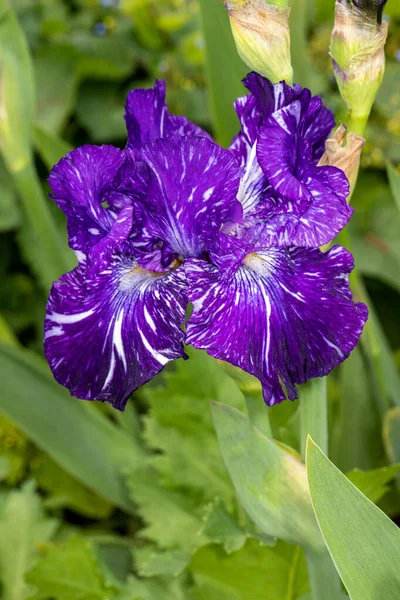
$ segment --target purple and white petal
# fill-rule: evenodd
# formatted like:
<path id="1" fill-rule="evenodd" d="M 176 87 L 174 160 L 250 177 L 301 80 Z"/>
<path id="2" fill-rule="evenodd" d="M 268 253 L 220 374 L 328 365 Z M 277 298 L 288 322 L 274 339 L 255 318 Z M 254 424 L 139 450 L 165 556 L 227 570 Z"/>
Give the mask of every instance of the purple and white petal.
<path id="1" fill-rule="evenodd" d="M 325 143 L 335 125 L 335 121 L 333 113 L 323 105 L 322 101 L 318 96 L 314 96 L 304 112 L 300 128 L 298 133 L 305 139 L 312 149 L 312 156 L 314 163 L 318 162 L 325 150 Z"/>
<path id="2" fill-rule="evenodd" d="M 163 240 L 178 257 L 200 257 L 207 249 L 207 242 L 221 227 L 226 219 L 231 219 L 232 211 L 237 203 L 236 196 L 239 184 L 240 172 L 236 159 L 229 150 L 225 150 L 205 138 L 193 137 L 172 137 L 154 142 L 145 146 L 141 152 L 141 158 L 149 168 L 151 175 L 151 180 L 143 200 L 143 204 L 146 220 L 140 233 L 135 240 L 135 247 L 143 247 L 143 244 Z"/>
<path id="3" fill-rule="evenodd" d="M 103 199 L 123 161 L 124 155 L 122 151 L 112 146 L 95 146 L 85 145 L 69 153 L 57 164 L 53 168 L 49 177 L 49 183 L 52 190 L 51 198 L 55 201 L 67 217 L 70 246 L 75 250 L 86 254 L 88 248 L 97 243 L 110 229 L 115 218 L 115 213 L 105 208 L 102 204 Z"/>
<path id="4" fill-rule="evenodd" d="M 353 266 L 353 258 L 344 248 L 335 247 L 325 254 L 316 249 L 271 249 L 249 254 L 231 278 L 227 278 L 214 266 L 199 260 L 189 260 L 185 265 L 189 288 L 188 300 L 193 303 L 193 312 L 187 324 L 187 343 L 206 350 L 212 356 L 238 366 L 259 378 L 262 384 L 265 401 L 271 406 L 285 399 L 286 395 L 293 400 L 298 396 L 295 386 L 311 378 L 325 375 L 346 358 L 357 343 L 367 317 L 367 307 L 352 301 L 347 277 Z"/>
<path id="5" fill-rule="evenodd" d="M 125 109 L 125 118 L 128 134 L 128 148 L 135 150 L 139 150 L 144 144 L 155 141 L 157 139 L 175 135 L 188 136 L 196 136 L 205 137 L 211 139 L 210 135 L 199 127 L 182 116 L 169 115 L 167 106 L 165 102 L 166 96 L 166 87 L 164 81 L 155 81 L 154 88 L 144 89 L 135 89 L 128 93 Z"/>
<path id="6" fill-rule="evenodd" d="M 184 334 L 181 328 L 186 315 L 186 278 L 182 268 L 162 276 L 141 269 L 133 258 L 115 255 L 107 268 L 92 279 L 88 279 L 84 264 L 65 275 L 52 286 L 48 303 L 45 324 L 45 353 L 56 380 L 68 388 L 73 395 L 83 399 L 107 401 L 122 411 L 131 393 L 154 376 L 170 361 L 184 356 L 182 343 Z"/>
<path id="7" fill-rule="evenodd" d="M 349 191 L 349 184 L 344 172 L 333 167 L 317 167 L 310 158 L 311 147 L 302 139 L 297 139 L 280 126 L 271 125 L 261 128 L 257 146 L 257 156 L 259 163 L 271 186 L 270 197 L 275 198 L 276 204 L 275 210 L 264 198 L 257 203 L 258 207 L 249 220 L 247 226 L 246 239 L 254 241 L 259 240 L 258 247 L 272 245 L 295 245 L 307 247 L 319 246 L 330 242 L 347 223 L 353 211 L 346 201 Z"/>
<path id="8" fill-rule="evenodd" d="M 211 135 L 200 127 L 183 116 L 178 116 L 171 114 L 168 117 L 168 136 L 173 136 L 177 135 L 182 136 L 192 136 L 203 137 L 212 141 L 214 140 Z"/>
<path id="9" fill-rule="evenodd" d="M 268 118 L 274 112 L 290 104 L 306 92 L 310 98 L 311 94 L 308 90 L 304 90 L 298 84 L 293 87 L 288 86 L 284 81 L 274 84 L 259 74 L 252 72 L 247 75 L 243 80 L 243 84 L 251 93 L 255 99 L 263 118 Z"/>
<path id="10" fill-rule="evenodd" d="M 125 108 L 125 118 L 128 134 L 128 147 L 134 149 L 139 150 L 144 144 L 165 136 L 168 116 L 168 110 L 165 103 L 166 87 L 164 81 L 156 81 L 154 87 L 149 89 L 136 89 L 129 92 L 127 96 Z"/>
<path id="11" fill-rule="evenodd" d="M 133 207 L 127 204 L 120 212 L 117 218 L 113 224 L 108 234 L 99 241 L 96 245 L 89 249 L 87 271 L 86 276 L 93 279 L 99 273 L 107 268 L 115 251 L 121 247 L 123 243 L 128 239 L 132 229 Z"/>
<path id="12" fill-rule="evenodd" d="M 235 101 L 234 105 L 241 127 L 239 134 L 235 136 L 229 149 L 234 153 L 240 164 L 243 168 L 247 165 L 250 154 L 257 140 L 258 132 L 262 119 L 257 106 L 255 98 L 251 95 L 247 95 L 239 98 Z"/>

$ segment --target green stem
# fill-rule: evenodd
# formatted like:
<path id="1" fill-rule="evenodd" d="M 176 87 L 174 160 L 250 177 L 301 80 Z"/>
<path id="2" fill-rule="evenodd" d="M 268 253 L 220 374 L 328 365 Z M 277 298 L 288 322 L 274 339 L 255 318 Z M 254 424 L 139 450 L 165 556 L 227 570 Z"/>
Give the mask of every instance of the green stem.
<path id="1" fill-rule="evenodd" d="M 327 550 L 319 554 L 315 553 L 307 552 L 306 555 L 311 593 L 312 600 L 342 600 L 343 594 L 340 578 L 330 555 Z"/>
<path id="2" fill-rule="evenodd" d="M 364 135 L 369 116 L 369 114 L 365 115 L 353 115 L 349 111 L 347 118 L 347 122 L 346 124 L 348 132 L 352 132 L 364 138 Z"/>
<path id="3" fill-rule="evenodd" d="M 267 437 L 272 438 L 272 431 L 269 418 L 269 407 L 265 403 L 261 394 L 245 394 L 245 398 L 249 417 L 253 425 Z"/>
<path id="4" fill-rule="evenodd" d="M 300 416 L 300 434 L 301 452 L 303 459 L 305 456 L 307 438 L 309 434 L 313 440 L 323 451 L 327 456 L 328 452 L 328 421 L 327 398 L 327 377 L 310 379 L 307 383 L 303 384 L 300 390 L 300 400 L 299 404 Z"/>
<path id="5" fill-rule="evenodd" d="M 34 267 L 40 276 L 40 280 L 43 286 L 47 291 L 53 281 L 57 280 L 61 275 L 75 266 L 74 254 L 68 255 L 64 250 L 64 241 L 58 232 L 49 210 L 46 198 L 43 193 L 37 173 L 31 161 L 26 167 L 19 171 L 11 173 L 18 191 L 29 232 L 29 244 L 34 245 L 35 251 L 34 255 L 37 262 Z"/>

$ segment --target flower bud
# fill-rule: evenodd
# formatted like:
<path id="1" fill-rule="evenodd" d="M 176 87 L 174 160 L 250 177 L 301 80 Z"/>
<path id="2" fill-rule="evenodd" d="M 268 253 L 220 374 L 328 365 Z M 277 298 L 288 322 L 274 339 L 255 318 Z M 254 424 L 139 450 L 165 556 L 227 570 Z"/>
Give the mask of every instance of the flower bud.
<path id="1" fill-rule="evenodd" d="M 225 7 L 228 12 L 233 35 L 239 55 L 251 69 L 264 76 L 274 83 L 284 80 L 291 85 L 293 78 L 293 70 L 291 65 L 289 20 L 290 10 L 287 6 L 286 0 L 276 0 L 272 3 L 268 3 L 264 0 L 225 0 Z"/>
<path id="2" fill-rule="evenodd" d="M 342 124 L 336 130 L 330 138 L 325 142 L 325 152 L 319 161 L 318 166 L 333 166 L 341 169 L 347 177 L 352 188 L 356 181 L 359 168 L 362 149 L 365 143 L 365 139 L 352 132 L 348 133 L 346 139 L 346 127 Z"/>
<path id="3" fill-rule="evenodd" d="M 352 0 L 336 0 L 335 23 L 332 35 L 330 52 L 332 57 L 335 75 L 341 95 L 348 108 L 352 127 L 356 132 L 362 134 L 370 112 L 383 78 L 385 67 L 385 59 L 384 48 L 387 36 L 387 23 L 382 21 L 382 12 L 387 0 Z"/>

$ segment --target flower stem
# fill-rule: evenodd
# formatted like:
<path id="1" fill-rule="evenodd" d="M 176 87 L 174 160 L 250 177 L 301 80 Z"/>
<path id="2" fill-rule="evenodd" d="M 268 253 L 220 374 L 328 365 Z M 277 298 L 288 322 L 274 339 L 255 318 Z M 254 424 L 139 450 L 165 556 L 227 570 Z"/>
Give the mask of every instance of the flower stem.
<path id="1" fill-rule="evenodd" d="M 365 115 L 352 115 L 351 111 L 349 111 L 346 124 L 348 132 L 352 132 L 364 138 L 364 135 L 369 116 L 369 114 Z"/>
<path id="2" fill-rule="evenodd" d="M 269 412 L 270 408 L 266 405 L 261 394 L 256 394 L 246 393 L 245 397 L 249 419 L 255 427 L 267 437 L 272 438 L 272 432 L 269 417 Z"/>
<path id="3" fill-rule="evenodd" d="M 304 459 L 308 434 L 313 440 L 323 451 L 327 456 L 328 452 L 328 421 L 327 398 L 327 377 L 322 377 L 309 380 L 307 383 L 303 384 L 300 390 L 300 432 L 301 454 Z"/>
<path id="4" fill-rule="evenodd" d="M 328 455 L 328 426 L 327 377 L 322 377 L 309 380 L 306 384 L 303 384 L 300 390 L 300 433 L 301 453 L 304 460 L 305 457 L 307 438 L 309 434 L 318 446 Z M 329 552 L 326 550 L 318 553 L 307 551 L 306 556 L 312 600 L 341 600 L 341 580 L 333 563 Z"/>

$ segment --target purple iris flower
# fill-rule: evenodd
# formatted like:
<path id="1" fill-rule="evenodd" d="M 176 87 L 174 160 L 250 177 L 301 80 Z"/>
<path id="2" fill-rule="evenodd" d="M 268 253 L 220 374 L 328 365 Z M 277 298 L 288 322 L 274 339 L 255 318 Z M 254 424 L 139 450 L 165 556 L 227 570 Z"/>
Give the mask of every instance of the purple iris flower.
<path id="1" fill-rule="evenodd" d="M 236 102 L 242 129 L 229 150 L 219 148 L 205 132 L 184 118 L 170 115 L 165 104 L 165 85 L 159 81 L 151 90 L 136 90 L 128 94 L 126 112 L 128 143 L 123 152 L 111 146 L 84 146 L 70 153 L 53 168 L 49 179 L 54 199 L 67 216 L 69 242 L 80 264 L 51 287 L 45 324 L 45 352 L 56 379 L 70 390 L 71 394 L 84 399 L 108 401 L 122 411 L 130 394 L 174 359 L 185 356 L 183 343 L 192 344 L 259 377 L 268 405 L 298 396 L 294 385 L 327 373 L 348 356 L 358 340 L 368 314 L 365 305 L 353 303 L 347 280 L 353 265 L 351 254 L 338 246 L 323 254 L 317 247 L 327 242 L 345 225 L 351 213 L 346 203 L 349 183 L 339 169 L 317 166 L 334 118 L 309 91 L 280 84 L 274 85 L 252 73 L 244 81 L 252 93 Z M 194 309 L 183 331 L 188 302 Z"/>

